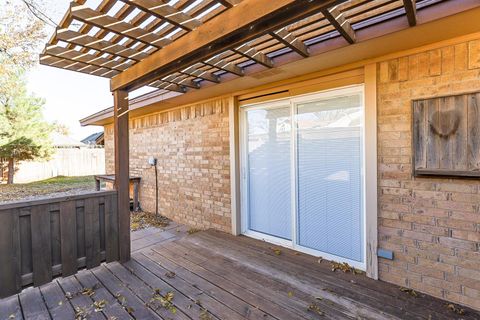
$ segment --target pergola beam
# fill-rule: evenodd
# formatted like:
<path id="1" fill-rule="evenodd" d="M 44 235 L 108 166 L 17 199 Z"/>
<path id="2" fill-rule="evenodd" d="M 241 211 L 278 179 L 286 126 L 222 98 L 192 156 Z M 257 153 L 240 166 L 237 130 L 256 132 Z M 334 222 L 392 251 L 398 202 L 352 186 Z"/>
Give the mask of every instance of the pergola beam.
<path id="1" fill-rule="evenodd" d="M 314 1 L 304 0 L 245 0 L 237 5 L 210 20 L 197 28 L 192 32 L 186 34 L 161 50 L 159 50 L 122 73 L 111 79 L 111 90 L 123 89 L 129 91 L 140 87 L 162 77 L 180 70 L 185 67 L 208 59 L 220 53 L 237 47 L 271 31 L 277 30 L 293 22 L 297 21 L 341 2 L 341 0 L 318 0 Z"/>
<path id="2" fill-rule="evenodd" d="M 416 11 L 416 0 L 403 0 L 404 5 L 408 21 L 409 25 L 412 27 L 416 25 L 417 24 Z"/>
<path id="3" fill-rule="evenodd" d="M 190 31 L 202 24 L 200 21 L 181 11 L 169 5 L 162 0 L 161 1 L 155 0 L 121 0 L 121 1 L 144 11 L 162 20 L 166 21 L 183 29 L 187 31 Z"/>
<path id="4" fill-rule="evenodd" d="M 349 22 L 345 18 L 343 14 L 339 11 L 337 7 L 334 8 L 322 10 L 322 12 L 325 17 L 335 28 L 347 41 L 351 44 L 355 43 L 356 39 L 355 33 Z"/>
<path id="5" fill-rule="evenodd" d="M 290 48 L 299 54 L 304 57 L 308 57 L 309 55 L 308 49 L 306 45 L 302 41 L 297 38 L 285 28 L 284 28 L 271 32 L 270 33 L 271 36 Z"/>

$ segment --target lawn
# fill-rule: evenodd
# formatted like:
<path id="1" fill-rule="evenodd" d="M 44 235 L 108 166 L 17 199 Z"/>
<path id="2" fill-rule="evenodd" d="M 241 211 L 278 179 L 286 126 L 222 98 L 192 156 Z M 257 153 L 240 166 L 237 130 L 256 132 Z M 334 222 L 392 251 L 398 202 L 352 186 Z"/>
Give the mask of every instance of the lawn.
<path id="1" fill-rule="evenodd" d="M 71 177 L 59 176 L 57 177 L 35 182 L 22 184 L 11 184 L 13 185 L 0 184 L 0 202 L 6 202 L 22 200 L 30 200 L 38 198 L 42 198 L 48 195 L 55 196 L 59 196 L 73 194 L 86 191 L 91 191 L 95 190 L 95 182 L 93 176 Z"/>

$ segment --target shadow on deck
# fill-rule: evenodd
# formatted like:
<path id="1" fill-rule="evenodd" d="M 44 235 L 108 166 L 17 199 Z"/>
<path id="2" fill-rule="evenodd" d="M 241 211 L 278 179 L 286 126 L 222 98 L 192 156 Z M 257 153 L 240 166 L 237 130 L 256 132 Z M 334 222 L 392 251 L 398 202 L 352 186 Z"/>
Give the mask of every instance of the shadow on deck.
<path id="1" fill-rule="evenodd" d="M 77 275 L 58 279 L 39 288 L 28 288 L 19 294 L 0 301 L 0 319 L 199 319 L 335 319 L 480 319 L 480 313 L 465 308 L 465 315 L 459 315 L 448 309 L 444 301 L 420 294 L 416 297 L 402 291 L 399 287 L 350 273 L 332 272 L 330 263 L 326 261 L 319 263 L 317 258 L 282 248 L 278 251 L 273 250 L 271 244 L 243 237 L 236 237 L 213 231 L 200 232 L 188 235 L 185 227 L 173 224 L 164 229 L 150 228 L 132 233 L 132 260 L 125 264 L 115 263 L 104 264 L 94 269 L 80 271 Z"/>

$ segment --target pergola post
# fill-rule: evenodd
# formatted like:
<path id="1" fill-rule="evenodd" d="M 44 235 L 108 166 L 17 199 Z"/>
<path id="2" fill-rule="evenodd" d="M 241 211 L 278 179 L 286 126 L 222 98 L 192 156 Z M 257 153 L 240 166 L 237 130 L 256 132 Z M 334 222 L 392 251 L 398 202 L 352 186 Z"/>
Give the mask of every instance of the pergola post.
<path id="1" fill-rule="evenodd" d="M 119 256 L 121 263 L 130 260 L 130 207 L 129 184 L 129 113 L 128 92 L 123 90 L 113 91 L 114 103 L 114 133 L 115 155 L 115 188 L 117 191 L 117 202 L 119 233 Z"/>

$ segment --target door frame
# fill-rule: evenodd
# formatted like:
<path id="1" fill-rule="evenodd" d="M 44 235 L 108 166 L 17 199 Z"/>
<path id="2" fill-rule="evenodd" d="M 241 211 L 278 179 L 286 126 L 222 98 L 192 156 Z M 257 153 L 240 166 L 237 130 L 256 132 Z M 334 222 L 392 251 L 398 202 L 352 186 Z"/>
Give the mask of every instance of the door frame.
<path id="1" fill-rule="evenodd" d="M 356 268 L 363 270 L 367 270 L 367 230 L 366 225 L 367 221 L 366 206 L 367 199 L 366 194 L 366 118 L 365 84 L 360 84 L 328 89 L 322 91 L 262 102 L 243 105 L 240 109 L 239 126 L 240 160 L 241 180 L 240 184 L 241 206 L 241 234 L 257 239 L 265 241 L 316 256 L 320 256 L 328 260 L 346 262 Z M 297 192 L 298 187 L 296 146 L 297 132 L 295 117 L 298 104 L 317 100 L 320 98 L 327 98 L 358 91 L 361 95 L 362 99 L 362 161 L 361 165 L 362 207 L 362 226 L 363 230 L 362 248 L 363 260 L 362 262 L 338 256 L 303 246 L 297 243 L 298 230 L 297 226 L 298 198 Z M 282 239 L 255 231 L 249 229 L 248 196 L 248 189 L 249 183 L 248 178 L 248 174 L 247 127 L 247 122 L 246 115 L 247 111 L 262 109 L 274 109 L 275 108 L 289 106 L 290 113 L 293 117 L 290 131 L 291 165 L 291 217 L 292 221 L 291 240 Z"/>

